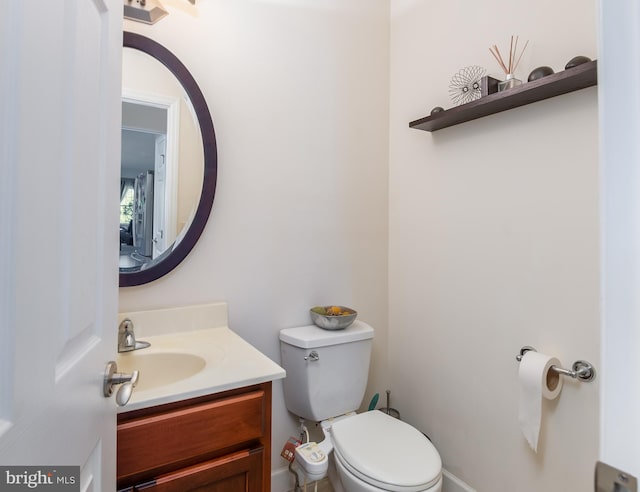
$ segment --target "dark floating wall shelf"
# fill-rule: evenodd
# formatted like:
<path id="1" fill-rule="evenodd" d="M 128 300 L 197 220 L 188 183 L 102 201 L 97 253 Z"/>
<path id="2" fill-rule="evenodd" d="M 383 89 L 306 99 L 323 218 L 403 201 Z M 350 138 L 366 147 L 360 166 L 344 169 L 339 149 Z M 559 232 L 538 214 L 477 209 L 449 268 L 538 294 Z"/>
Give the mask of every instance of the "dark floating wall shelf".
<path id="1" fill-rule="evenodd" d="M 502 92 L 493 93 L 471 102 L 410 122 L 409 127 L 431 132 L 504 111 L 556 96 L 597 85 L 597 61 L 594 60 L 531 82 L 526 82 L 519 86 Z"/>

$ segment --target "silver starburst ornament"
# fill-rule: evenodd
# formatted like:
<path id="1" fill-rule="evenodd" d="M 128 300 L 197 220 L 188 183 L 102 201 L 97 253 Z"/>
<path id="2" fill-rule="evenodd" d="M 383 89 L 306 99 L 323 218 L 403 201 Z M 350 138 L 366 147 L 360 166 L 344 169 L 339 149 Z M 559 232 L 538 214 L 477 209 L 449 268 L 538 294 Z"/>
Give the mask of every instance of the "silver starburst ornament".
<path id="1" fill-rule="evenodd" d="M 450 96 L 454 104 L 458 105 L 467 103 L 475 100 L 481 98 L 481 78 L 485 75 L 486 70 L 479 66 L 470 66 L 462 69 L 452 77 L 449 89 Z"/>

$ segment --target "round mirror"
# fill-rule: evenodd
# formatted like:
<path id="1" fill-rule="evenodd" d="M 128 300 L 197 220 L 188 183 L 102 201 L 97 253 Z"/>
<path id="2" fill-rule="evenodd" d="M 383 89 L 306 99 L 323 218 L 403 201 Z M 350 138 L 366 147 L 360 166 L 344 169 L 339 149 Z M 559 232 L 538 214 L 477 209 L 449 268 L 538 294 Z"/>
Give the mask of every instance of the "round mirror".
<path id="1" fill-rule="evenodd" d="M 217 149 L 213 123 L 204 97 L 197 84 L 185 66 L 169 51 L 158 43 L 142 35 L 124 32 L 123 57 L 121 195 L 120 226 L 120 287 L 144 284 L 160 278 L 178 265 L 191 251 L 204 229 L 212 208 L 217 180 Z"/>

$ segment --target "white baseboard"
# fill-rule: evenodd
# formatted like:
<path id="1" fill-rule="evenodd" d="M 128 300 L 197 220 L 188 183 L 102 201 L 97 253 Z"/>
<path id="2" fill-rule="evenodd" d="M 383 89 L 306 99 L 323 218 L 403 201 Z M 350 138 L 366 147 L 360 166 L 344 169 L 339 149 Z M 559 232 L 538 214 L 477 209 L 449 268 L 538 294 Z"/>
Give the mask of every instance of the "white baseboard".
<path id="1" fill-rule="evenodd" d="M 293 477 L 286 466 L 272 471 L 271 480 L 271 492 L 287 492 L 293 489 L 294 483 Z M 477 491 L 445 469 L 443 469 L 443 487 L 442 492 L 477 492 Z"/>
<path id="2" fill-rule="evenodd" d="M 289 472 L 288 467 L 283 467 L 272 471 L 271 478 L 271 492 L 287 492 L 293 489 L 295 482 L 292 474 Z"/>
<path id="3" fill-rule="evenodd" d="M 471 487 L 467 484 L 449 472 L 445 469 L 442 470 L 443 478 L 443 485 L 442 492 L 476 492 L 476 490 Z"/>

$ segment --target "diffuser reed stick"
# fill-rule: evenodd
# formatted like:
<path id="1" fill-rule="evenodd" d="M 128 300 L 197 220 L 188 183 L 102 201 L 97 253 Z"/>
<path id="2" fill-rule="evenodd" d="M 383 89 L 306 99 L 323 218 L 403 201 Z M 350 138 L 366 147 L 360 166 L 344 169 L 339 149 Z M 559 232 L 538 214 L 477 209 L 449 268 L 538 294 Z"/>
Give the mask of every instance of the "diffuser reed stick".
<path id="1" fill-rule="evenodd" d="M 508 64 L 506 64 L 496 44 L 489 48 L 490 53 L 492 54 L 506 75 L 512 75 L 517 68 L 524 52 L 528 45 L 528 41 L 526 42 L 518 57 L 517 51 L 519 38 L 520 37 L 511 35 L 510 46 L 508 61 Z"/>
<path id="2" fill-rule="evenodd" d="M 505 73 L 509 73 L 507 68 L 505 65 L 501 55 L 496 45 L 492 45 L 494 46 L 491 48 L 489 50 L 497 61 Z M 492 51 L 492 49 L 493 48 L 496 51 Z"/>
<path id="3" fill-rule="evenodd" d="M 521 59 L 524 52 L 525 51 L 529 41 L 527 40 L 524 47 L 521 52 L 520 55 L 515 63 L 514 68 L 513 66 L 513 71 L 515 71 L 520 62 Z"/>

